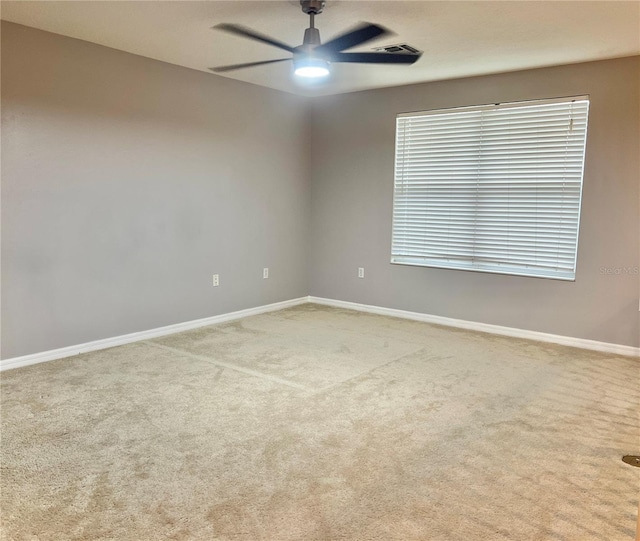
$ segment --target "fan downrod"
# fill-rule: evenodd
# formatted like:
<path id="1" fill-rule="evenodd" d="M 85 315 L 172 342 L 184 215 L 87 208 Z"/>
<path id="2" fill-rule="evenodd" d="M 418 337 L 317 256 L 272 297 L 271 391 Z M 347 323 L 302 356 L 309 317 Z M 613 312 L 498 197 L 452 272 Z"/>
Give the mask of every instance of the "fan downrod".
<path id="1" fill-rule="evenodd" d="M 323 10 L 326 4 L 325 0 L 300 0 L 301 9 L 305 14 L 312 15 L 316 15 L 322 13 Z"/>

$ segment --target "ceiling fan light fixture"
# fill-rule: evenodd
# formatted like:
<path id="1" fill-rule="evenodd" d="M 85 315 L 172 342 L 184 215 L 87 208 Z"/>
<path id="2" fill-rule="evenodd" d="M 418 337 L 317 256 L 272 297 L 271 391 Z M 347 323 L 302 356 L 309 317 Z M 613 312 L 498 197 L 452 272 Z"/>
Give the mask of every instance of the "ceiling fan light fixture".
<path id="1" fill-rule="evenodd" d="M 385 48 L 385 52 L 343 52 L 382 36 L 390 35 L 390 31 L 378 25 L 370 23 L 363 23 L 351 30 L 337 36 L 325 43 L 321 42 L 319 30 L 315 26 L 315 16 L 322 12 L 325 6 L 325 0 L 300 0 L 302 11 L 310 16 L 309 27 L 305 30 L 303 43 L 295 47 L 273 38 L 236 24 L 222 23 L 212 27 L 242 37 L 264 43 L 291 53 L 293 57 L 244 63 L 210 68 L 214 72 L 218 73 L 290 60 L 294 62 L 294 74 L 298 84 L 319 85 L 331 74 L 331 63 L 390 64 L 413 64 L 419 59 L 422 53 L 416 49 L 405 45 Z"/>
<path id="2" fill-rule="evenodd" d="M 309 79 L 314 79 L 323 78 L 330 75 L 329 62 L 321 58 L 311 57 L 302 57 L 294 60 L 294 74 L 298 77 Z"/>

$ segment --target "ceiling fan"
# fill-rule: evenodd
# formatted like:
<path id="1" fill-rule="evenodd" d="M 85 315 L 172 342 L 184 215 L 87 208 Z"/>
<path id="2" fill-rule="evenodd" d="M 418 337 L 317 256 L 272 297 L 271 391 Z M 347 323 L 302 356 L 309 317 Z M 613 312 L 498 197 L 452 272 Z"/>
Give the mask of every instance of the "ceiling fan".
<path id="1" fill-rule="evenodd" d="M 210 68 L 214 72 L 218 73 L 267 64 L 293 60 L 295 74 L 300 77 L 319 78 L 329 75 L 331 63 L 343 62 L 350 63 L 412 64 L 420 58 L 422 52 L 342 52 L 356 46 L 378 37 L 391 34 L 387 29 L 375 24 L 365 23 L 325 43 L 321 43 L 319 31 L 314 25 L 315 15 L 321 14 L 325 6 L 325 0 L 300 0 L 302 11 L 310 16 L 310 26 L 305 31 L 302 45 L 294 47 L 239 25 L 225 23 L 214 26 L 213 28 L 271 45 L 291 53 L 293 57 L 237 64 Z"/>

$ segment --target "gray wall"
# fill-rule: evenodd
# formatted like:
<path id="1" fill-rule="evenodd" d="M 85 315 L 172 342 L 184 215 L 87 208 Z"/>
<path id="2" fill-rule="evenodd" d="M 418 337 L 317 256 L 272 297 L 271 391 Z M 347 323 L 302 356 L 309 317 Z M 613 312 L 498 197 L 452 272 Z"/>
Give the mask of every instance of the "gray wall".
<path id="1" fill-rule="evenodd" d="M 294 298 L 307 294 L 629 345 L 638 345 L 638 275 L 601 273 L 601 268 L 639 266 L 639 58 L 625 59 L 316 98 L 309 116 L 310 100 L 154 61 L 100 46 L 2 22 L 2 358 L 8 358 Z M 575 283 L 541 279 L 390 265 L 395 114 L 403 111 L 590 93 L 591 104 L 577 278 Z M 211 274 L 221 274 L 221 287 L 211 287 Z M 358 266 L 367 268 L 364 281 L 355 277 Z M 270 267 L 270 279 L 262 280 L 262 267 Z"/>
<path id="2" fill-rule="evenodd" d="M 639 266 L 639 103 L 640 57 L 368 91 L 315 99 L 312 120 L 312 230 L 311 295 L 601 341 L 637 346 L 639 331 L 638 305 L 640 280 L 637 274 L 603 274 L 601 269 Z M 394 265 L 390 264 L 395 121 L 396 113 L 439 108 L 584 94 L 591 98 L 576 282 L 568 282 L 545 279 Z M 365 279 L 357 279 L 358 266 L 365 266 Z"/>
<path id="3" fill-rule="evenodd" d="M 2 22 L 2 358 L 8 358 L 308 295 L 307 271 L 310 203 L 308 106 L 305 99 L 128 54 L 89 43 Z M 211 284 L 213 273 L 220 273 L 221 285 L 214 289 Z M 270 267 L 270 279 L 262 280 L 262 267 Z"/>

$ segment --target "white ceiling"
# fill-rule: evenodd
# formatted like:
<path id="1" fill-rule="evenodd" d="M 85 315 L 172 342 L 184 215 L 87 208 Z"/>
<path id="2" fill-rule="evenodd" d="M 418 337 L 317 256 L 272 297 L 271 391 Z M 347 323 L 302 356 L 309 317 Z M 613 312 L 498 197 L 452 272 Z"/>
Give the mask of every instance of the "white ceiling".
<path id="1" fill-rule="evenodd" d="M 425 52 L 413 66 L 334 64 L 330 80 L 319 88 L 311 89 L 298 86 L 293 81 L 289 62 L 239 70 L 219 75 L 299 94 L 327 94 L 563 64 L 640 54 L 640 1 L 544 1 L 403 1 L 327 0 L 325 11 L 315 19 L 324 41 L 362 21 L 378 23 L 396 32 L 396 36 L 384 38 L 353 49 L 367 51 L 377 46 L 405 42 Z M 241 24 L 295 46 L 300 45 L 309 18 L 301 12 L 298 0 L 268 1 L 3 1 L 0 5 L 2 19 L 96 43 L 151 58 L 207 72 L 213 66 L 285 57 L 289 54 L 264 44 L 210 29 L 213 25 L 223 22 Z"/>

